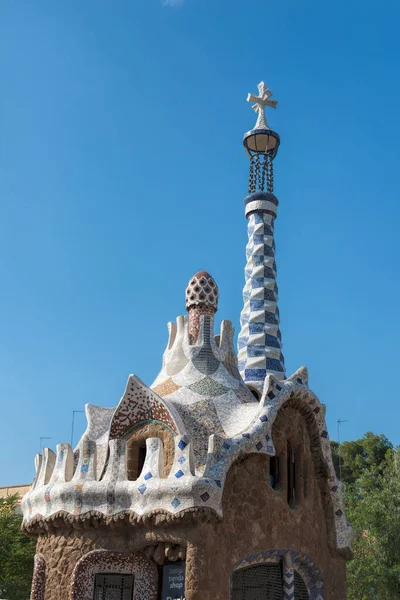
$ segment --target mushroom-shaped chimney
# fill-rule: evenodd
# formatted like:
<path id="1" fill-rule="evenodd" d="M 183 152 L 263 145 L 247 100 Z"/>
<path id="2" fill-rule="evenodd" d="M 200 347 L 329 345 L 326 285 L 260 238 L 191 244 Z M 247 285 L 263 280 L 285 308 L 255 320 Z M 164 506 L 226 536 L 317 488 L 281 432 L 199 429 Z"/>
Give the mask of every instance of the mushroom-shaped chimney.
<path id="1" fill-rule="evenodd" d="M 194 275 L 190 280 L 186 290 L 186 308 L 189 314 L 189 334 L 191 344 L 196 343 L 198 337 L 200 325 L 200 315 L 214 315 L 218 308 L 218 300 L 219 294 L 218 287 L 214 279 L 208 272 L 201 270 Z"/>

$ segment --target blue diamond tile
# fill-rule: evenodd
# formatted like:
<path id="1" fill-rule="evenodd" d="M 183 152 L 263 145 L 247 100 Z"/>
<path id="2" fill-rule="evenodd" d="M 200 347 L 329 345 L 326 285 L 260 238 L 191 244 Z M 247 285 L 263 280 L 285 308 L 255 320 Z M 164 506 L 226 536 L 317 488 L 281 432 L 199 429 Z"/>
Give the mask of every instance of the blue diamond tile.
<path id="1" fill-rule="evenodd" d="M 175 473 L 175 477 L 177 478 L 181 478 L 184 474 L 182 470 L 178 470 L 178 471 L 179 472 Z"/>
<path id="2" fill-rule="evenodd" d="M 200 498 L 204 501 L 202 502 L 206 502 L 210 497 L 210 495 L 206 492 L 202 494 L 201 493 Z"/>
<path id="3" fill-rule="evenodd" d="M 143 483 L 138 489 L 141 494 L 145 494 L 143 493 L 145 492 L 147 488 Z"/>
<path id="4" fill-rule="evenodd" d="M 171 504 L 175 509 L 178 508 L 178 507 L 180 504 L 181 503 L 178 498 L 175 497 L 172 501 Z"/>
<path id="5" fill-rule="evenodd" d="M 180 442 L 178 444 L 179 449 L 183 451 L 186 448 L 187 444 L 184 440 L 180 440 Z"/>
<path id="6" fill-rule="evenodd" d="M 219 480 L 215 480 L 216 485 L 220 488 L 221 488 L 221 481 Z"/>
<path id="7" fill-rule="evenodd" d="M 145 480 L 148 480 L 152 478 L 153 477 L 151 472 L 148 472 L 144 477 Z"/>
<path id="8" fill-rule="evenodd" d="M 243 432 L 242 437 L 249 439 L 250 439 L 250 434 L 248 433 L 244 433 Z"/>
<path id="9" fill-rule="evenodd" d="M 262 450 L 261 449 L 263 446 L 264 445 L 260 442 L 259 441 L 256 445 L 256 449 L 258 450 Z"/>
<path id="10" fill-rule="evenodd" d="M 186 458 L 183 456 L 181 456 L 178 460 L 179 463 L 182 464 L 186 461 Z"/>
<path id="11" fill-rule="evenodd" d="M 228 450 L 230 449 L 230 445 L 226 442 L 224 442 L 223 447 L 224 449 Z"/>
<path id="12" fill-rule="evenodd" d="M 259 419 L 261 420 L 259 421 L 266 422 L 268 421 L 268 417 L 266 415 L 262 415 Z"/>

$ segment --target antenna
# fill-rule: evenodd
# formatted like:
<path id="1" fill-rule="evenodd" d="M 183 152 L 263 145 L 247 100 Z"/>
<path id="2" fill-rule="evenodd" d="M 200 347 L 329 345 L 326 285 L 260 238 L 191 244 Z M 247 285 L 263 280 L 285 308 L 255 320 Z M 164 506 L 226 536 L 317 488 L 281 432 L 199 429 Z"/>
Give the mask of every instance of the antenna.
<path id="1" fill-rule="evenodd" d="M 74 432 L 75 418 L 75 414 L 78 413 L 83 413 L 86 411 L 80 410 L 73 410 L 72 413 L 72 417 L 71 436 L 71 447 L 73 450 L 73 440 Z"/>
<path id="2" fill-rule="evenodd" d="M 341 464 L 341 458 L 340 443 L 341 445 L 340 438 L 340 430 L 342 423 L 348 422 L 348 420 L 341 420 L 340 417 L 337 421 L 338 439 L 338 445 L 339 443 L 338 449 L 339 469 L 339 478 L 341 482 L 342 469 Z"/>
<path id="3" fill-rule="evenodd" d="M 43 443 L 42 445 L 43 440 L 47 440 L 52 439 L 51 437 L 43 436 L 41 436 L 40 439 L 40 448 L 39 453 L 41 453 L 43 448 Z"/>

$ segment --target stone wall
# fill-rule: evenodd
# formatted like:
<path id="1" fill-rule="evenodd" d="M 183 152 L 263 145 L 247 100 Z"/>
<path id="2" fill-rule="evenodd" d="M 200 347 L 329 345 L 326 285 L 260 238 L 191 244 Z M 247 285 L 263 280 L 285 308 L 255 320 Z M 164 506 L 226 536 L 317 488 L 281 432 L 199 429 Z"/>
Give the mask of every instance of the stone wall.
<path id="1" fill-rule="evenodd" d="M 76 563 L 84 554 L 93 550 L 104 549 L 126 552 L 143 552 L 150 560 L 162 564 L 164 557 L 182 559 L 186 547 L 186 600 L 229 600 L 232 570 L 238 561 L 258 553 L 274 549 L 293 549 L 311 558 L 322 571 L 325 587 L 325 600 L 346 600 L 345 560 L 336 554 L 330 546 L 330 522 L 325 517 L 323 496 L 325 483 L 320 468 L 316 467 L 312 438 L 304 418 L 294 406 L 282 408 L 273 427 L 273 438 L 284 468 L 286 447 L 289 439 L 298 461 L 296 484 L 296 503 L 294 508 L 288 507 L 283 467 L 278 488 L 273 490 L 269 481 L 269 458 L 265 455 L 249 455 L 231 467 L 225 486 L 223 501 L 223 520 L 219 521 L 212 513 L 191 512 L 179 517 L 160 515 L 133 520 L 129 514 L 118 520 L 110 519 L 108 525 L 93 518 L 67 527 L 64 521 L 54 522 L 53 531 L 39 537 L 37 551 L 45 557 L 47 577 L 45 600 L 69 600 L 72 573 Z"/>

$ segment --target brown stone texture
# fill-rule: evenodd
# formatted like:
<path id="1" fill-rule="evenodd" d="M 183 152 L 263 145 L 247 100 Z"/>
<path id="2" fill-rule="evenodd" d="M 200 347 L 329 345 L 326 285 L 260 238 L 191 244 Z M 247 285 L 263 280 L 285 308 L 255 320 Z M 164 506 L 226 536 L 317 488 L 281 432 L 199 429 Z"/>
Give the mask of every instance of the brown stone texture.
<path id="1" fill-rule="evenodd" d="M 46 561 L 47 580 L 45 600 L 69 600 L 72 572 L 78 559 L 90 550 L 105 549 L 127 552 L 142 552 L 150 560 L 162 565 L 164 557 L 175 559 L 183 558 L 186 548 L 186 600 L 229 600 L 232 569 L 239 560 L 256 553 L 274 549 L 293 549 L 312 558 L 322 572 L 325 586 L 325 600 L 346 600 L 345 561 L 332 547 L 332 523 L 326 515 L 323 474 L 316 457 L 315 441 L 306 419 L 294 405 L 282 408 L 273 426 L 273 437 L 282 467 L 278 489 L 272 489 L 269 480 L 269 456 L 250 454 L 232 466 L 226 480 L 223 501 L 223 520 L 219 520 L 213 514 L 202 511 L 188 513 L 179 519 L 160 515 L 146 518 L 134 523 L 128 516 L 118 521 L 110 519 L 108 525 L 95 519 L 73 524 L 69 530 L 64 522 L 53 534 L 39 536 L 37 551 L 43 555 Z M 285 455 L 288 440 L 296 456 L 296 500 L 293 508 L 288 506 L 285 482 Z M 155 435 L 153 424 L 147 433 L 142 432 L 143 437 Z"/>
<path id="2" fill-rule="evenodd" d="M 140 474 L 138 472 L 139 452 L 139 448 L 146 447 L 146 439 L 153 437 L 157 437 L 162 440 L 164 448 L 164 468 L 162 473 L 162 477 L 167 477 L 172 467 L 174 456 L 174 437 L 170 431 L 165 427 L 156 423 L 149 423 L 143 425 L 134 431 L 127 439 L 127 476 L 129 480 L 136 480 Z"/>

